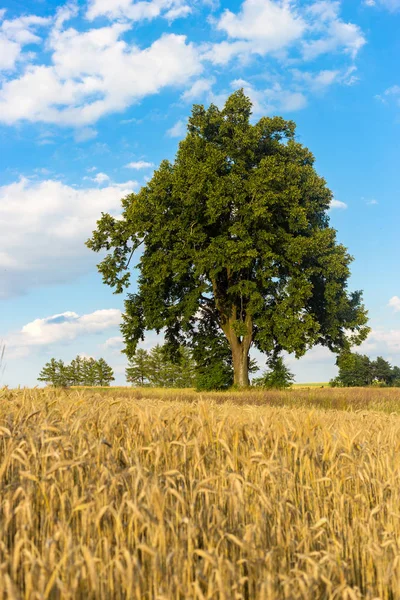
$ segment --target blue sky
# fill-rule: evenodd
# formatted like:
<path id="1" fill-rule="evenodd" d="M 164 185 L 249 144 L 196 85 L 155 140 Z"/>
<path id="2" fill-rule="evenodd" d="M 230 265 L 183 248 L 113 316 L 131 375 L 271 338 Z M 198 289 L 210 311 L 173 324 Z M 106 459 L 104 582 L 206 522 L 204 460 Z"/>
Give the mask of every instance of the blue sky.
<path id="1" fill-rule="evenodd" d="M 116 370 L 118 383 L 123 383 L 125 363 L 119 330 L 123 300 L 102 284 L 95 266 L 99 258 L 83 246 L 102 211 L 118 215 L 121 197 L 143 185 L 163 158 L 173 158 L 193 102 L 222 105 L 232 91 L 243 86 L 253 102 L 254 116 L 280 114 L 297 122 L 297 138 L 314 152 L 318 172 L 325 177 L 336 198 L 329 214 L 340 239 L 355 258 L 352 268 L 351 289 L 363 289 L 373 331 L 361 350 L 372 356 L 380 354 L 400 366 L 400 270 L 398 258 L 400 133 L 400 76 L 397 68 L 400 56 L 400 0 L 291 0 L 147 0 L 94 0 L 66 3 L 37 0 L 6 0 L 0 6 L 0 336 L 7 348 L 0 384 L 34 386 L 39 369 L 52 356 L 68 361 L 78 354 L 105 358 Z M 287 359 L 298 381 L 323 381 L 335 375 L 335 356 L 317 347 L 301 360 Z M 150 333 L 144 345 L 152 347 L 156 337 Z"/>

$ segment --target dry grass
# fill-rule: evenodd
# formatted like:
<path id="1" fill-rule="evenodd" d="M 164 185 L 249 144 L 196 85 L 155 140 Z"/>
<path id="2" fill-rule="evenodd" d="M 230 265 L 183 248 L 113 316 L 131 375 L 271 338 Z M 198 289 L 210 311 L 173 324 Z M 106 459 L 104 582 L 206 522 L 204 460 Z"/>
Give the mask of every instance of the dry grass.
<path id="1" fill-rule="evenodd" d="M 396 415 L 400 392 L 389 390 L 354 391 L 322 390 L 266 393 L 197 395 L 192 392 L 112 389 L 107 391 L 0 391 L 0 598 L 19 599 L 212 599 L 400 599 L 400 416 Z"/>

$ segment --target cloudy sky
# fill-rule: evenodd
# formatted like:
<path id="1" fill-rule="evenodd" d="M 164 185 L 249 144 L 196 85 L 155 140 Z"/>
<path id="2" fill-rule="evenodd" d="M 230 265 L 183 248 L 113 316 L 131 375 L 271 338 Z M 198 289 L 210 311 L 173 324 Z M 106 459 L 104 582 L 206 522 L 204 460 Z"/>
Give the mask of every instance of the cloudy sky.
<path id="1" fill-rule="evenodd" d="M 400 77 L 398 66 L 400 55 L 400 0 L 146 0 L 94 0 L 66 3 L 37 0 L 3 0 L 0 13 L 0 337 L 7 349 L 0 375 L 0 385 L 34 385 L 41 366 L 52 356 L 68 361 L 78 354 L 106 358 L 116 370 L 118 383 L 123 383 L 125 363 L 119 330 L 123 297 L 114 295 L 103 285 L 95 267 L 98 257 L 83 246 L 102 210 L 118 215 L 121 197 L 140 188 L 163 158 L 173 158 L 193 102 L 222 105 L 232 91 L 243 86 L 254 104 L 254 116 L 280 114 L 297 122 L 297 138 L 315 153 L 317 168 L 335 194 L 330 220 L 354 257 L 351 288 L 363 290 L 373 330 L 363 349 L 372 356 L 381 354 L 400 366 L 400 284 L 399 251 Z M 316 347 L 302 361 L 288 360 L 299 381 L 324 381 L 335 374 L 334 356 Z M 155 337 L 150 335 L 145 344 L 152 347 Z"/>

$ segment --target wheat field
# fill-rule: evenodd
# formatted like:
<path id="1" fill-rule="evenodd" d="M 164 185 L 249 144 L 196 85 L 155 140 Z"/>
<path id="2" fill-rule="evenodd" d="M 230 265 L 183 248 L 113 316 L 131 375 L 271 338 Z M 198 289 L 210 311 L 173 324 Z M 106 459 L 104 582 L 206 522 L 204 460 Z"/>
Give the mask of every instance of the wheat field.
<path id="1" fill-rule="evenodd" d="M 115 390 L 0 390 L 0 598 L 15 599 L 314 599 L 400 599 L 400 392 L 383 390 L 294 390 L 290 392 L 199 395 L 189 391 Z"/>

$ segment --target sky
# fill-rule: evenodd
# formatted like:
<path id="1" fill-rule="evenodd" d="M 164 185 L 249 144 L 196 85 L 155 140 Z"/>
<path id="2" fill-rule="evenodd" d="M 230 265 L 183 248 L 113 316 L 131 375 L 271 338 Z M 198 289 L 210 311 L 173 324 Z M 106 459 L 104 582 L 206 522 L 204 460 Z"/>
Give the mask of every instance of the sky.
<path id="1" fill-rule="evenodd" d="M 173 160 L 193 103 L 223 105 L 229 94 L 242 86 L 253 102 L 253 120 L 265 115 L 280 115 L 297 123 L 297 139 L 315 154 L 317 172 L 325 178 L 335 197 L 330 210 L 331 223 L 354 258 L 349 288 L 363 290 L 372 332 L 360 350 L 372 357 L 380 355 L 400 366 L 400 270 L 399 261 L 400 185 L 399 181 L 400 85 L 400 0 L 229 0 L 94 0 L 64 3 L 53 0 L 2 0 L 0 6 L 0 339 L 6 350 L 0 373 L 0 385 L 35 386 L 40 369 L 52 356 L 68 362 L 77 355 L 104 357 L 115 370 L 117 384 L 123 384 L 126 361 L 119 327 L 124 296 L 112 294 L 95 268 L 100 258 L 84 245 L 102 212 L 119 215 L 121 198 L 143 186 L 164 157 Z M 289 355 L 287 362 L 299 382 L 327 381 L 336 374 L 335 355 L 318 346 L 299 361 Z M 142 346 L 150 349 L 158 339 L 151 331 Z"/>

